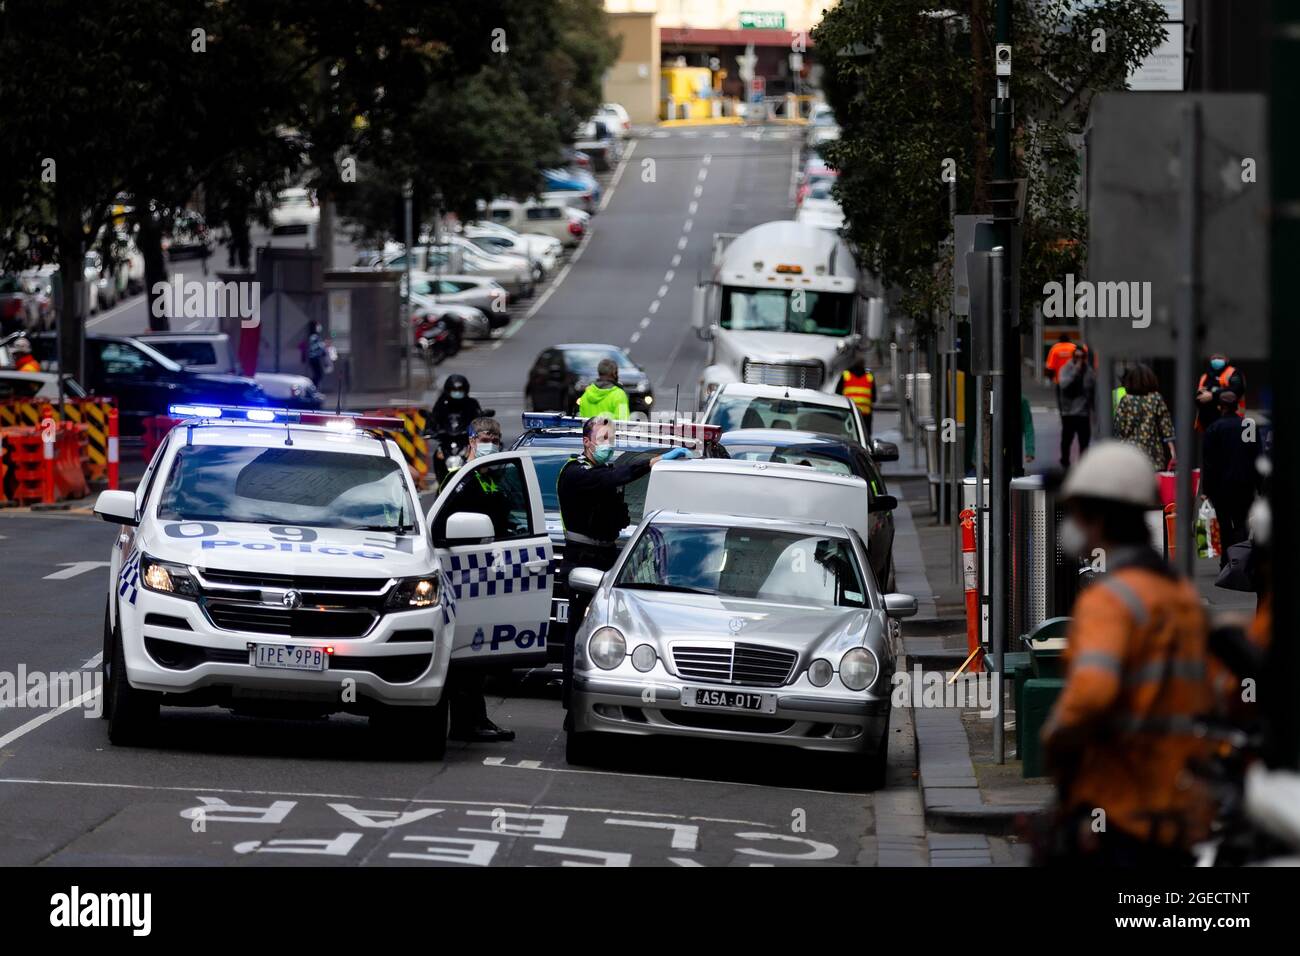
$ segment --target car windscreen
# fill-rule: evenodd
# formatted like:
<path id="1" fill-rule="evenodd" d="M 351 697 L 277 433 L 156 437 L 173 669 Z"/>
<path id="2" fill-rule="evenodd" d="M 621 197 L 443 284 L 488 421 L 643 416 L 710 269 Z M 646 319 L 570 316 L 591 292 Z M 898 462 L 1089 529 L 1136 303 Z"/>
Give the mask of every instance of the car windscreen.
<path id="1" fill-rule="evenodd" d="M 415 509 L 406 488 L 401 464 L 388 457 L 281 447 L 264 448 L 211 445 L 182 446 L 173 462 L 159 502 L 158 517 L 163 520 L 195 520 L 279 524 L 333 528 L 395 531 L 414 522 Z"/>
<path id="2" fill-rule="evenodd" d="M 748 444 L 739 446 L 731 445 L 726 446 L 731 459 L 768 462 L 806 466 L 823 473 L 844 476 L 852 476 L 853 472 L 849 464 L 833 456 L 820 453 L 806 446 L 777 447 L 772 445 Z"/>
<path id="3" fill-rule="evenodd" d="M 850 335 L 853 322 L 853 297 L 850 293 L 820 292 L 811 290 L 728 288 L 723 298 L 720 325 L 725 329 L 740 331 L 765 331 L 828 335 L 840 337 Z"/>
<path id="4" fill-rule="evenodd" d="M 542 494 L 544 510 L 550 513 L 558 513 L 560 509 L 557 488 L 559 472 L 570 457 L 581 454 L 581 441 L 575 438 L 574 446 L 570 448 L 539 448 L 531 447 L 527 449 L 536 470 Z M 639 523 L 644 511 L 644 504 L 649 478 L 648 474 L 623 487 L 624 499 L 628 506 L 630 524 Z M 614 463 L 630 462 L 659 453 L 659 451 L 634 451 L 629 449 L 616 451 Z"/>
<path id="5" fill-rule="evenodd" d="M 858 562 L 848 539 L 763 528 L 650 524 L 631 547 L 615 586 L 639 590 L 670 591 L 822 607 L 868 607 L 869 601 Z"/>
<path id="6" fill-rule="evenodd" d="M 620 369 L 632 369 L 636 367 L 623 352 L 613 349 L 566 349 L 564 352 L 569 368 L 581 377 L 595 377 L 599 361 L 607 358 L 615 361 Z"/>
<path id="7" fill-rule="evenodd" d="M 856 440 L 857 435 L 850 408 L 808 403 L 777 397 L 728 395 L 724 393 L 719 398 L 708 417 L 708 423 L 719 425 L 724 433 L 738 429 L 763 428 L 777 428 L 811 432 Z"/>

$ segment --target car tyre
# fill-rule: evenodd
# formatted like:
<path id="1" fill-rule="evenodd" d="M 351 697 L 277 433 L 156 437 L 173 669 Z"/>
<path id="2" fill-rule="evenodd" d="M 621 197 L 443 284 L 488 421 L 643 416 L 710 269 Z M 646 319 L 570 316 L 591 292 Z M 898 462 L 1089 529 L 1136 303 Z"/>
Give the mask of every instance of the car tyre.
<path id="1" fill-rule="evenodd" d="M 448 735 L 449 697 L 445 692 L 435 707 L 386 706 L 370 715 L 369 720 L 371 732 L 380 736 L 381 750 L 394 755 L 411 755 L 430 760 L 441 760 L 445 757 Z"/>
<path id="2" fill-rule="evenodd" d="M 132 746 L 147 742 L 157 723 L 160 707 L 158 695 L 132 688 L 128 682 L 120 631 L 114 633 L 108 629 L 106 619 L 106 640 L 111 640 L 112 648 L 111 656 L 105 658 L 112 663 L 107 669 L 105 685 L 105 709 L 109 724 L 108 731 L 109 740 L 115 746 Z"/>
<path id="3" fill-rule="evenodd" d="M 567 728 L 565 740 L 565 756 L 567 764 L 582 766 L 599 766 L 602 762 L 605 742 L 600 734 L 588 732 L 579 732 Z"/>

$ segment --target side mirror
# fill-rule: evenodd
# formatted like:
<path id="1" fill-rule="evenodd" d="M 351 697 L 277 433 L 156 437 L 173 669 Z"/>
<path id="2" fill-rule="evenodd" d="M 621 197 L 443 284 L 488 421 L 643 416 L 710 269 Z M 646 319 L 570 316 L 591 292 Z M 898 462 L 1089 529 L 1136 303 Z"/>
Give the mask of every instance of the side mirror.
<path id="1" fill-rule="evenodd" d="M 918 604 L 915 596 L 901 593 L 891 593 L 884 596 L 885 609 L 887 616 L 893 619 L 900 619 L 915 616 L 918 611 Z"/>
<path id="2" fill-rule="evenodd" d="M 706 308 L 707 304 L 708 290 L 708 285 L 698 285 L 693 288 L 692 301 L 691 324 L 697 331 L 697 335 L 704 338 Z"/>
<path id="3" fill-rule="evenodd" d="M 594 593 L 600 586 L 604 573 L 598 569 L 589 567 L 579 567 L 573 569 L 569 575 L 568 583 L 571 590 L 587 593 Z"/>
<path id="4" fill-rule="evenodd" d="M 455 543 L 474 542 L 492 539 L 496 533 L 491 520 L 486 514 L 474 512 L 457 512 L 448 517 L 444 536 L 447 541 Z"/>
<path id="5" fill-rule="evenodd" d="M 102 519 L 114 523 L 132 526 L 138 525 L 136 514 L 136 498 L 133 492 L 118 490 L 106 490 L 101 492 L 96 502 L 94 510 Z"/>
<path id="6" fill-rule="evenodd" d="M 874 460 L 880 463 L 898 461 L 899 459 L 899 450 L 896 443 L 886 441 L 874 438 L 871 442 L 871 453 Z"/>
<path id="7" fill-rule="evenodd" d="M 873 497 L 870 502 L 870 510 L 878 512 L 891 512 L 897 509 L 898 505 L 897 499 L 894 495 L 886 494 L 881 494 Z"/>

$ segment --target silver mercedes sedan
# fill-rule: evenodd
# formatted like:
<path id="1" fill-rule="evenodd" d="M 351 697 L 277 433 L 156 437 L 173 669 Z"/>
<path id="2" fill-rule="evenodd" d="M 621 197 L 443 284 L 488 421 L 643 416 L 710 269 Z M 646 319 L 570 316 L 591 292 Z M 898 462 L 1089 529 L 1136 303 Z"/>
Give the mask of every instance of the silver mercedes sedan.
<path id="1" fill-rule="evenodd" d="M 882 785 L 887 759 L 891 682 L 895 661 L 890 621 L 916 613 L 916 598 L 900 594 L 881 595 L 869 570 L 860 533 L 837 524 L 709 514 L 657 511 L 645 517 L 609 573 L 582 567 L 571 572 L 570 587 L 593 593 L 592 603 L 577 633 L 566 754 L 570 764 L 596 763 L 615 734 L 680 736 L 777 744 L 843 754 L 854 780 L 872 788 Z"/>

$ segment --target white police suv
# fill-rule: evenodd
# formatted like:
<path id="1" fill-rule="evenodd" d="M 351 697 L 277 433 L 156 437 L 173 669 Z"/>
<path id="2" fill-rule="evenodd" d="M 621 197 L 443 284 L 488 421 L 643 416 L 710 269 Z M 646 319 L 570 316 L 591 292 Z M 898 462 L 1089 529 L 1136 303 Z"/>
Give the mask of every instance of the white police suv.
<path id="1" fill-rule="evenodd" d="M 172 406 L 172 416 L 181 420 L 160 444 L 136 491 L 102 491 L 94 511 L 122 528 L 112 552 L 103 652 L 110 741 L 117 745 L 142 741 L 158 719 L 160 706 L 221 706 L 246 714 L 320 716 L 342 711 L 368 715 L 382 742 L 435 758 L 445 751 L 447 727 L 446 681 L 450 666 L 525 666 L 545 657 L 551 594 L 550 546 L 537 478 L 528 457 L 517 452 L 488 456 L 461 468 L 425 516 L 399 447 L 384 429 L 401 427 L 399 420 L 265 408 Z"/>

